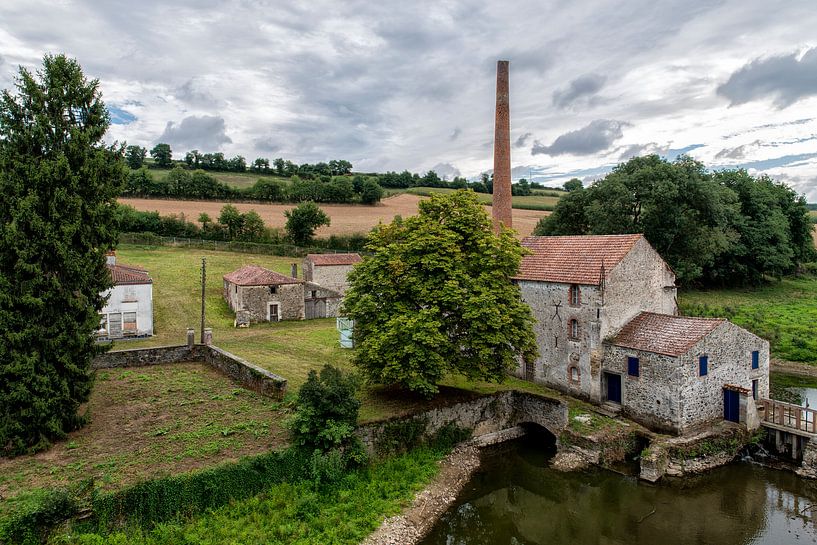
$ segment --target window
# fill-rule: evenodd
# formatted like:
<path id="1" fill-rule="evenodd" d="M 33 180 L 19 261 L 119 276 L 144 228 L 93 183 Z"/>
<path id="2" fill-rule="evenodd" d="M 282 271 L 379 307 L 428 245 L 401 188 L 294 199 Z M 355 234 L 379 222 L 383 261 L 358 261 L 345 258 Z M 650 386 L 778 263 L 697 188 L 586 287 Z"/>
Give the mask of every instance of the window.
<path id="1" fill-rule="evenodd" d="M 751 368 L 754 369 L 758 369 L 759 367 L 759 351 L 752 351 L 751 354 Z"/>
<path id="2" fill-rule="evenodd" d="M 573 365 L 569 367 L 569 375 L 568 377 L 570 382 L 575 383 L 580 383 L 580 372 L 577 366 Z"/>
<path id="3" fill-rule="evenodd" d="M 136 312 L 123 312 L 122 316 L 123 318 L 123 331 L 131 331 L 136 332 L 137 328 Z"/>
<path id="4" fill-rule="evenodd" d="M 754 379 L 753 381 L 752 379 L 752 391 L 753 399 L 757 400 L 758 398 L 758 379 Z"/>
<path id="5" fill-rule="evenodd" d="M 630 356 L 628 359 L 628 375 L 634 377 L 640 377 L 640 363 L 639 358 Z"/>
<path id="6" fill-rule="evenodd" d="M 279 311 L 279 305 L 276 303 L 270 303 L 268 307 L 268 321 L 276 322 L 280 320 Z"/>
<path id="7" fill-rule="evenodd" d="M 574 284 L 570 286 L 569 291 L 569 306 L 580 306 L 580 290 L 579 286 Z"/>
<path id="8" fill-rule="evenodd" d="M 317 298 L 317 291 L 315 290 L 311 290 L 311 298 Z"/>
<path id="9" fill-rule="evenodd" d="M 708 356 L 700 356 L 699 359 L 699 376 L 706 376 L 708 373 Z"/>
<path id="10" fill-rule="evenodd" d="M 573 340 L 579 340 L 579 325 L 577 319 L 570 319 L 568 326 L 568 331 L 569 337 Z"/>
<path id="11" fill-rule="evenodd" d="M 277 292 L 277 287 L 275 286 L 269 286 L 269 293 L 272 294 L 276 294 Z"/>

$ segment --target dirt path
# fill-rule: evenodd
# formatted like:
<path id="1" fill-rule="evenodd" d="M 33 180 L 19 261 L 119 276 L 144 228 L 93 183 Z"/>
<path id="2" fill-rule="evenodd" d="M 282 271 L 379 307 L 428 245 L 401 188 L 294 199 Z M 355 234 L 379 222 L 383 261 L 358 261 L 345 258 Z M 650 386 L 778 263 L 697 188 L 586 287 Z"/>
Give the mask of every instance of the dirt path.
<path id="1" fill-rule="evenodd" d="M 318 236 L 324 237 L 334 234 L 343 234 L 366 233 L 380 222 L 390 222 L 397 215 L 408 217 L 416 214 L 422 197 L 403 193 L 384 199 L 380 204 L 373 206 L 330 204 L 322 204 L 321 208 L 330 216 L 332 224 L 328 227 L 322 228 L 317 232 Z M 157 211 L 163 215 L 182 213 L 190 221 L 196 221 L 200 213 L 205 212 L 214 220 L 218 218 L 221 209 L 225 203 L 214 201 L 198 201 L 151 199 L 123 198 L 118 201 L 142 211 Z M 270 227 L 282 228 L 286 220 L 283 212 L 291 209 L 296 205 L 290 204 L 242 203 L 233 203 L 242 213 L 254 209 Z M 514 226 L 522 237 L 530 235 L 539 219 L 550 213 L 541 211 L 513 209 Z M 486 210 L 490 211 L 490 207 L 486 205 Z"/>
<path id="2" fill-rule="evenodd" d="M 817 367 L 803 363 L 772 358 L 770 369 L 773 372 L 777 372 L 808 377 L 817 377 Z"/>

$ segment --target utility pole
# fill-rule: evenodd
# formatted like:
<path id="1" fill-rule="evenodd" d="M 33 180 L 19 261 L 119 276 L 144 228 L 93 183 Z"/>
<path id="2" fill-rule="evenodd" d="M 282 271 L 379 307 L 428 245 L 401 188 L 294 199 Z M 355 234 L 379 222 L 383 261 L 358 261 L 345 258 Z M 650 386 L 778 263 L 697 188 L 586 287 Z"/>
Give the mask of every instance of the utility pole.
<path id="1" fill-rule="evenodd" d="M 205 318 L 205 304 L 206 282 L 206 258 L 202 256 L 201 273 L 201 318 L 200 341 L 203 345 L 204 342 Z"/>

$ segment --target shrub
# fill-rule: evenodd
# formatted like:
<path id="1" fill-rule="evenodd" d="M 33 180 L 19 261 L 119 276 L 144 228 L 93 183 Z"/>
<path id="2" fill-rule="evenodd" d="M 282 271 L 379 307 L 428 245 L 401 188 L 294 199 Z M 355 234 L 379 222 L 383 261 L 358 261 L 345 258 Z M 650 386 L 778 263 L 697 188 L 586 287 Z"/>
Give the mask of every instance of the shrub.
<path id="1" fill-rule="evenodd" d="M 353 434 L 357 421 L 360 402 L 356 396 L 359 384 L 356 376 L 346 374 L 334 367 L 327 365 L 322 368 L 319 376 L 314 370 L 310 371 L 308 378 L 299 391 L 296 412 L 289 425 L 294 444 L 309 449 L 325 452 L 348 445 L 352 442 Z"/>
<path id="2" fill-rule="evenodd" d="M 330 225 L 330 218 L 313 202 L 305 202 L 290 210 L 285 211 L 286 221 L 285 228 L 288 236 L 294 244 L 303 245 L 309 244 L 314 236 L 315 230 L 320 227 Z"/>

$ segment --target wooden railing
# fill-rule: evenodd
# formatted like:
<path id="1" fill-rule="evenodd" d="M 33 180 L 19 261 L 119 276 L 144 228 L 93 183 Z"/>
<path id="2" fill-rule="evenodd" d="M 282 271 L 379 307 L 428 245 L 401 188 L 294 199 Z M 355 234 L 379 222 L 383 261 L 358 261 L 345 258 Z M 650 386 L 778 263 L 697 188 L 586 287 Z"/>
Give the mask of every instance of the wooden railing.
<path id="1" fill-rule="evenodd" d="M 817 434 L 817 410 L 803 407 L 794 404 L 766 399 L 758 399 L 756 403 L 759 411 L 759 415 L 762 422 L 775 425 L 810 434 Z"/>

